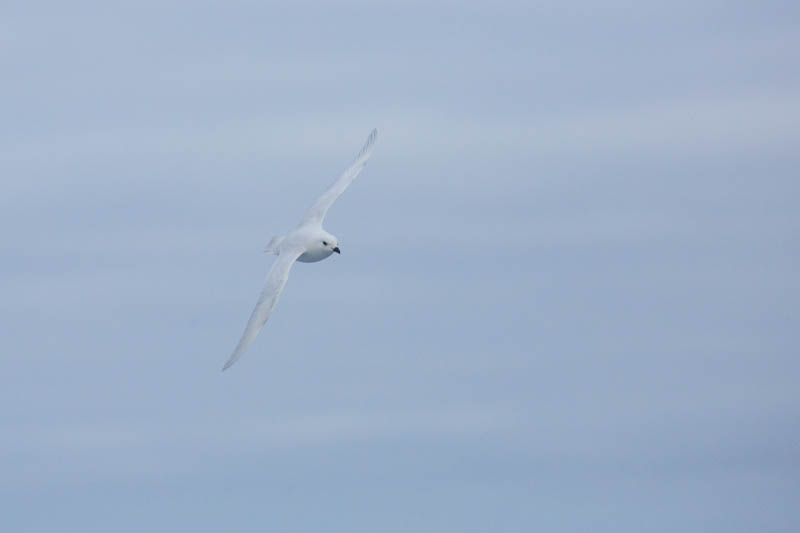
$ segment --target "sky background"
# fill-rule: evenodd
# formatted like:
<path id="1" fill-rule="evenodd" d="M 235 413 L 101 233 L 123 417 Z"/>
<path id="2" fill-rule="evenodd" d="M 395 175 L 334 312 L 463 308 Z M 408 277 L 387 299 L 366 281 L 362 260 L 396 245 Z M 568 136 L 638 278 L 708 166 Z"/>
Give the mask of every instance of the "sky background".
<path id="1" fill-rule="evenodd" d="M 0 20 L 0 522 L 4 531 L 534 532 L 800 531 L 800 363 L 797 345 L 800 253 L 800 7 L 790 2 L 342 2 L 6 2 Z M 260 252 L 271 236 L 289 231 L 328 184 L 348 165 L 373 126 L 381 131 L 374 155 L 362 175 L 331 209 L 325 227 L 340 238 L 342 254 L 320 263 L 296 265 L 274 316 L 245 357 L 226 373 L 219 373 L 244 328 L 272 259 Z"/>

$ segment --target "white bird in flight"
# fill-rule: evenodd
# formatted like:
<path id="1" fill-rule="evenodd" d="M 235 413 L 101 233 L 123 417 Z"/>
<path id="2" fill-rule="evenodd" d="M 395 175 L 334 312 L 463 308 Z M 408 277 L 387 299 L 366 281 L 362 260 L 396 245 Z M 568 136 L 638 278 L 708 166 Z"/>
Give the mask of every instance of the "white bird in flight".
<path id="1" fill-rule="evenodd" d="M 253 342 L 273 311 L 286 284 L 291 268 L 295 261 L 308 262 L 320 261 L 335 253 L 340 253 L 337 238 L 323 229 L 322 224 L 327 211 L 335 201 L 357 177 L 363 169 L 372 153 L 377 136 L 377 129 L 373 129 L 354 161 L 349 167 L 325 192 L 306 213 L 298 226 L 284 237 L 273 237 L 264 251 L 278 255 L 267 277 L 264 287 L 238 344 L 224 366 L 223 372 L 239 360 Z"/>

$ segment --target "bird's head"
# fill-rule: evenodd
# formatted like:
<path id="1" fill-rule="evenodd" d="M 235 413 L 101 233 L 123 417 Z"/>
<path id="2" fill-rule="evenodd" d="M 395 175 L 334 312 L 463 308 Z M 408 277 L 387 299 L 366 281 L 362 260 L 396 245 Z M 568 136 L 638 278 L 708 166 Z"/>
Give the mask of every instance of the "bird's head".
<path id="1" fill-rule="evenodd" d="M 340 251 L 338 244 L 338 239 L 333 235 L 326 232 L 320 237 L 320 245 L 325 249 L 338 254 Z"/>

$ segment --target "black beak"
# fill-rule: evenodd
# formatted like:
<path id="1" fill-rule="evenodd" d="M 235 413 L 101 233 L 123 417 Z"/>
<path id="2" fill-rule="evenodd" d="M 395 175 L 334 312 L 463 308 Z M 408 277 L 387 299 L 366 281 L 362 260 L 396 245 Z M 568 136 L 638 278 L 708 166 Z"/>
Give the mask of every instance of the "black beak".
<path id="1" fill-rule="evenodd" d="M 334 247 L 333 250 L 335 252 L 338 254 L 340 254 L 341 253 L 339 247 L 337 246 L 338 247 Z"/>

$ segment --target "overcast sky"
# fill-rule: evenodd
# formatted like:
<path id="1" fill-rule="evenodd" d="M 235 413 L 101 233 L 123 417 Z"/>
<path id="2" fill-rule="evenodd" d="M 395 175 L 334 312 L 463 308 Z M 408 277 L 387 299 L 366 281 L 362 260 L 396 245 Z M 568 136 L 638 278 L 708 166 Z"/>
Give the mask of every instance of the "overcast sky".
<path id="1" fill-rule="evenodd" d="M 596 531 L 794 532 L 800 530 L 800 360 L 798 356 L 800 239 L 800 8 L 789 2 L 452 2 L 138 2 L 9 2 L 0 13 L 0 524 L 13 532 L 274 531 L 487 532 Z M 374 155 L 359 179 L 331 209 L 325 227 L 339 237 L 342 253 L 321 263 L 297 265 L 273 317 L 245 357 L 228 372 L 219 373 L 243 329 L 272 259 L 260 252 L 271 236 L 286 232 L 355 155 L 373 126 L 381 131 Z"/>

